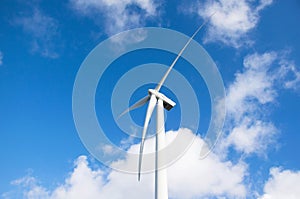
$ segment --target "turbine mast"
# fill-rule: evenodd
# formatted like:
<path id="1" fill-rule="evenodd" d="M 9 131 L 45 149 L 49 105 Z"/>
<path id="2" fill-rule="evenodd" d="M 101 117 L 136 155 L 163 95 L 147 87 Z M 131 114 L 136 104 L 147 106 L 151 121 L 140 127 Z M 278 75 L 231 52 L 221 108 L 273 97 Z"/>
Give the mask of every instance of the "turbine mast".
<path id="1" fill-rule="evenodd" d="M 156 144 L 156 152 L 155 173 L 155 199 L 168 199 L 168 195 L 167 176 L 167 172 L 166 168 L 161 168 L 165 166 L 165 154 L 163 150 L 164 150 L 165 146 L 165 137 L 164 116 L 164 109 L 163 100 L 159 98 L 158 100 L 157 107 L 157 123 Z"/>

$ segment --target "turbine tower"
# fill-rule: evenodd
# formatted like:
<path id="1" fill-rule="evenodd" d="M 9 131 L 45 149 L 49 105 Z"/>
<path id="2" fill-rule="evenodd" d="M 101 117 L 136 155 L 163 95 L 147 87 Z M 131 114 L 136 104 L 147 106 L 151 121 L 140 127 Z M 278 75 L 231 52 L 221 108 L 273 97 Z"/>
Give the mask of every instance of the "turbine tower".
<path id="1" fill-rule="evenodd" d="M 142 106 L 149 101 L 143 128 L 141 141 L 139 154 L 138 171 L 138 179 L 140 182 L 143 153 L 144 146 L 148 125 L 155 106 L 157 106 L 156 136 L 155 157 L 155 199 L 168 199 L 167 173 L 166 168 L 162 168 L 165 161 L 162 153 L 158 153 L 165 148 L 165 138 L 164 115 L 164 108 L 170 110 L 177 104 L 163 94 L 159 92 L 161 88 L 167 77 L 183 52 L 193 39 L 194 37 L 207 22 L 208 20 L 213 14 L 195 31 L 195 32 L 189 39 L 185 45 L 181 50 L 164 75 L 158 84 L 155 89 L 148 89 L 148 95 L 140 100 L 120 114 L 119 118 L 126 113 L 137 108 Z"/>

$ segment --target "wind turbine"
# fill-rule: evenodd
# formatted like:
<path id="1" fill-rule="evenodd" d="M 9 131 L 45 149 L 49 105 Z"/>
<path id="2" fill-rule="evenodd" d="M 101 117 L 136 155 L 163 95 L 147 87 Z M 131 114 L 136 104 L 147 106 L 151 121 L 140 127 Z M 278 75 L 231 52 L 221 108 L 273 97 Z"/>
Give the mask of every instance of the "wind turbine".
<path id="1" fill-rule="evenodd" d="M 156 136 L 155 159 L 155 199 L 168 199 L 167 173 L 166 168 L 158 169 L 163 165 L 164 161 L 164 157 L 158 152 L 165 148 L 165 138 L 164 115 L 164 108 L 170 110 L 177 104 L 163 94 L 159 92 L 166 79 L 179 58 L 195 36 L 214 14 L 214 12 L 194 33 L 189 39 L 185 45 L 181 50 L 168 69 L 156 87 L 148 90 L 148 95 L 140 100 L 120 114 L 119 118 L 120 117 L 130 111 L 140 107 L 144 105 L 149 102 L 145 118 L 141 141 L 139 154 L 138 171 L 138 181 L 140 181 L 141 173 L 142 161 L 144 145 L 149 122 L 155 106 L 157 106 Z"/>

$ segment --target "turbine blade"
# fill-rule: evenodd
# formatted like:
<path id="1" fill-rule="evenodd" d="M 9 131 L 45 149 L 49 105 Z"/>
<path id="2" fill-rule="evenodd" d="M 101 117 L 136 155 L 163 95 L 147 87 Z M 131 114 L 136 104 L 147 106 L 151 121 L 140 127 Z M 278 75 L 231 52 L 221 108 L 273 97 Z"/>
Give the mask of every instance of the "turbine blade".
<path id="1" fill-rule="evenodd" d="M 124 111 L 117 117 L 119 118 L 123 116 L 123 115 L 130 111 L 140 107 L 147 103 L 149 101 L 150 97 L 151 96 L 147 96 L 145 97 L 140 100 Z"/>
<path id="2" fill-rule="evenodd" d="M 155 90 L 159 91 L 164 82 L 172 69 L 178 60 L 179 58 L 190 43 L 193 39 L 195 36 L 209 20 L 216 12 L 214 13 L 207 18 L 202 24 L 194 33 L 189 39 L 185 45 L 181 50 L 173 62 L 170 66 L 165 74 L 162 78 L 159 83 L 156 87 Z"/>
<path id="3" fill-rule="evenodd" d="M 145 139 L 148 126 L 150 119 L 154 109 L 157 102 L 156 96 L 152 95 L 151 95 L 149 104 L 148 106 L 146 115 L 145 119 L 144 126 L 142 134 L 142 138 L 140 148 L 139 158 L 138 173 L 138 181 L 140 181 L 140 177 L 142 161 L 143 151 Z"/>

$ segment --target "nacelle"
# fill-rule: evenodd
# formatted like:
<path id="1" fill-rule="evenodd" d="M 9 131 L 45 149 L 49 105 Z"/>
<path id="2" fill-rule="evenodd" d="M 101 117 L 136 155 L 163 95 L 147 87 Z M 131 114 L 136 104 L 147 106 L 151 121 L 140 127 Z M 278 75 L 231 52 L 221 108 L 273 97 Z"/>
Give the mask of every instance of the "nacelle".
<path id="1" fill-rule="evenodd" d="M 176 104 L 175 102 L 168 98 L 163 94 L 153 89 L 149 89 L 148 91 L 149 95 L 153 95 L 152 94 L 156 96 L 158 100 L 159 99 L 163 100 L 163 104 L 164 108 L 168 110 L 168 111 L 173 108 Z"/>

